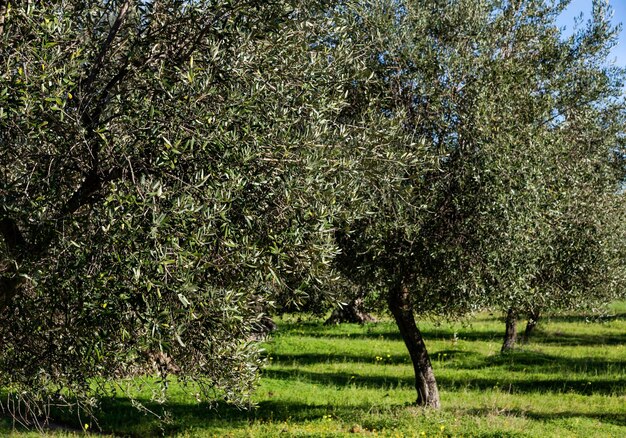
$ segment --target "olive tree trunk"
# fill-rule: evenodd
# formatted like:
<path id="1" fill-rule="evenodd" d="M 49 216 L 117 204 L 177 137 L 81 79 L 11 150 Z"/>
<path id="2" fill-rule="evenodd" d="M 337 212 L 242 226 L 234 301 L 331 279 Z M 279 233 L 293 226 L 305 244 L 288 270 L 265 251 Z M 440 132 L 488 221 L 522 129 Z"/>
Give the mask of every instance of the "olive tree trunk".
<path id="1" fill-rule="evenodd" d="M 534 331 L 539 321 L 540 317 L 540 311 L 536 310 L 529 313 L 528 317 L 528 321 L 522 338 L 522 343 L 527 344 L 531 335 Z"/>
<path id="2" fill-rule="evenodd" d="M 513 308 L 509 308 L 505 321 L 506 325 L 504 339 L 503 344 L 501 350 L 502 353 L 512 350 L 514 348 L 517 338 L 517 316 L 516 312 Z"/>
<path id="3" fill-rule="evenodd" d="M 0 260 L 0 312 L 4 309 L 18 292 L 23 279 L 19 277 L 17 266 L 23 262 L 25 254 L 29 252 L 27 243 L 17 224 L 9 218 L 0 216 L 0 238 L 4 245 L 8 254 L 8 260 Z M 0 9 L 3 3 L 0 1 Z M 6 214 L 3 210 L 0 214 Z"/>
<path id="4" fill-rule="evenodd" d="M 413 364 L 415 376 L 415 385 L 417 392 L 417 405 L 438 408 L 440 407 L 440 399 L 435 377 L 430 359 L 422 336 L 416 324 L 412 306 L 407 288 L 403 285 L 398 285 L 389 291 L 388 301 L 389 309 L 393 315 L 405 344 L 408 350 Z"/>
<path id="5" fill-rule="evenodd" d="M 350 302 L 345 305 L 339 306 L 333 311 L 329 318 L 325 321 L 325 325 L 331 325 L 345 323 L 354 323 L 363 324 L 372 322 L 376 322 L 376 319 L 365 310 L 363 293 L 360 293 L 358 297 L 353 298 Z"/>

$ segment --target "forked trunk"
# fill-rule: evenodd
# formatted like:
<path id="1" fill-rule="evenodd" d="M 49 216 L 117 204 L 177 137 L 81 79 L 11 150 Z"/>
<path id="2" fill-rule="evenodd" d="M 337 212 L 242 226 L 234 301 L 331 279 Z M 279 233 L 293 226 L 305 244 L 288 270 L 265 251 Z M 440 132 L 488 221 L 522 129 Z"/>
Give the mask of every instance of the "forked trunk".
<path id="1" fill-rule="evenodd" d="M 515 311 L 513 308 L 509 308 L 505 321 L 506 325 L 504 340 L 501 350 L 502 353 L 509 351 L 513 349 L 515 345 L 517 336 L 517 316 Z"/>
<path id="2" fill-rule="evenodd" d="M 416 324 L 408 291 L 404 284 L 391 288 L 389 295 L 388 302 L 390 310 L 394 317 L 399 329 L 400 333 L 409 352 L 413 364 L 415 376 L 415 385 L 417 392 L 417 405 L 438 408 L 440 407 L 440 399 L 435 377 L 425 344 L 422 336 Z"/>
<path id="3" fill-rule="evenodd" d="M 540 315 L 540 311 L 536 310 L 529 313 L 528 317 L 528 321 L 522 338 L 522 343 L 527 344 L 532 333 L 535 329 L 539 321 Z"/>

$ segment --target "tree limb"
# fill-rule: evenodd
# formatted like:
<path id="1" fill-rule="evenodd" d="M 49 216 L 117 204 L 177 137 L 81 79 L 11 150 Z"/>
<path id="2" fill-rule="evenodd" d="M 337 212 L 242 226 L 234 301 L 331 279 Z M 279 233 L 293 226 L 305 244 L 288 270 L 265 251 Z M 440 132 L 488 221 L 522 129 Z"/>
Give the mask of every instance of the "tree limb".
<path id="1" fill-rule="evenodd" d="M 95 168 L 91 168 L 93 169 L 88 173 L 83 182 L 70 198 L 61 210 L 60 213 L 60 218 L 72 213 L 79 209 L 83 205 L 84 205 L 89 197 L 99 190 L 101 186 L 101 180 Z"/>
<path id="2" fill-rule="evenodd" d="M 8 8 L 9 0 L 0 0 L 0 35 L 1 37 L 4 31 L 4 24 L 6 15 Z"/>
<path id="3" fill-rule="evenodd" d="M 88 94 L 95 80 L 102 69 L 105 57 L 113 41 L 119 32 L 120 29 L 130 6 L 130 0 L 126 0 L 122 5 L 116 19 L 111 28 L 107 37 L 95 59 L 93 67 L 88 77 L 85 82 L 85 92 Z"/>

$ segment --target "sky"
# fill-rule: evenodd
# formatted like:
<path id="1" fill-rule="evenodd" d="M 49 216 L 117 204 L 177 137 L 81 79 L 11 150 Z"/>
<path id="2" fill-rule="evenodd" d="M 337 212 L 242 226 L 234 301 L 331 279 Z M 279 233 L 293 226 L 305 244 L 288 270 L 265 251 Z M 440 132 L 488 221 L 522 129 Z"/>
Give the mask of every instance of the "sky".
<path id="1" fill-rule="evenodd" d="M 583 12 L 583 23 L 587 21 L 591 16 L 592 0 L 572 0 L 568 8 L 559 18 L 558 25 L 566 28 L 565 34 L 571 34 L 574 27 L 574 19 Z M 623 29 L 620 35 L 618 44 L 613 49 L 609 58 L 609 62 L 615 60 L 617 65 L 626 67 L 626 30 Z M 626 0 L 608 0 L 613 9 L 613 15 L 612 20 L 614 24 L 622 23 L 626 26 Z"/>

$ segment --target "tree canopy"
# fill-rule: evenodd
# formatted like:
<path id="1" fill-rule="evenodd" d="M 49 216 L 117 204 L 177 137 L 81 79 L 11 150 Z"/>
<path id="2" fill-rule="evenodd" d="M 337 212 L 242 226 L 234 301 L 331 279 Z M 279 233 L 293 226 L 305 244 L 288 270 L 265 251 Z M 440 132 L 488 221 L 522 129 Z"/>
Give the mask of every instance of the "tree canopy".
<path id="1" fill-rule="evenodd" d="M 554 21 L 567 2 L 486 0 L 276 1 L 57 1 L 51 2 L 0 2 L 0 384 L 33 404 L 68 401 L 75 396 L 84 403 L 117 379 L 157 369 L 165 389 L 168 373 L 198 385 L 205 400 L 220 397 L 244 406 L 262 362 L 253 332 L 272 303 L 291 309 L 332 298 L 334 285 L 347 280 L 360 291 L 377 291 L 395 319 L 413 360 L 419 404 L 439 406 L 436 382 L 414 313 L 451 319 L 488 306 L 524 309 L 537 304 L 561 308 L 606 301 L 623 285 L 624 210 L 622 201 L 625 110 L 621 92 L 623 71 L 604 63 L 617 31 L 608 24 L 606 3 L 595 0 L 593 20 L 565 40 Z"/>
<path id="2" fill-rule="evenodd" d="M 380 111 L 404 120 L 404 130 L 412 141 L 395 143 L 397 152 L 409 157 L 392 166 L 378 162 L 361 176 L 364 214 L 344 227 L 338 238 L 343 252 L 338 259 L 345 272 L 362 285 L 383 291 L 414 361 L 419 404 L 439 406 L 436 384 L 421 335 L 413 319 L 413 313 L 450 319 L 487 306 L 524 307 L 540 303 L 548 307 L 591 306 L 621 292 L 623 253 L 624 213 L 620 190 L 623 179 L 624 101 L 621 95 L 623 71 L 604 62 L 617 30 L 608 25 L 608 5 L 594 1 L 594 19 L 572 37 L 564 40 L 554 21 L 567 2 L 521 1 L 395 2 L 358 3 L 340 13 L 343 20 L 354 23 L 355 35 L 369 50 L 370 67 L 387 99 Z"/>
<path id="3" fill-rule="evenodd" d="M 314 2 L 204 1 L 122 2 L 4 2 L 1 34 L 0 153 L 0 384 L 36 406 L 37 402 L 88 401 L 96 382 L 105 382 L 95 391 L 104 390 L 107 382 L 157 367 L 165 385 L 167 373 L 195 382 L 204 398 L 220 397 L 243 406 L 256 380 L 261 356 L 252 335 L 268 305 L 279 295 L 297 304 L 326 274 L 335 249 L 331 232 L 332 202 L 321 202 L 336 167 L 327 155 L 322 162 L 319 147 L 343 136 L 335 120 L 343 101 L 340 72 L 330 72 L 325 45 L 313 50 L 309 18 L 319 13 Z"/>

